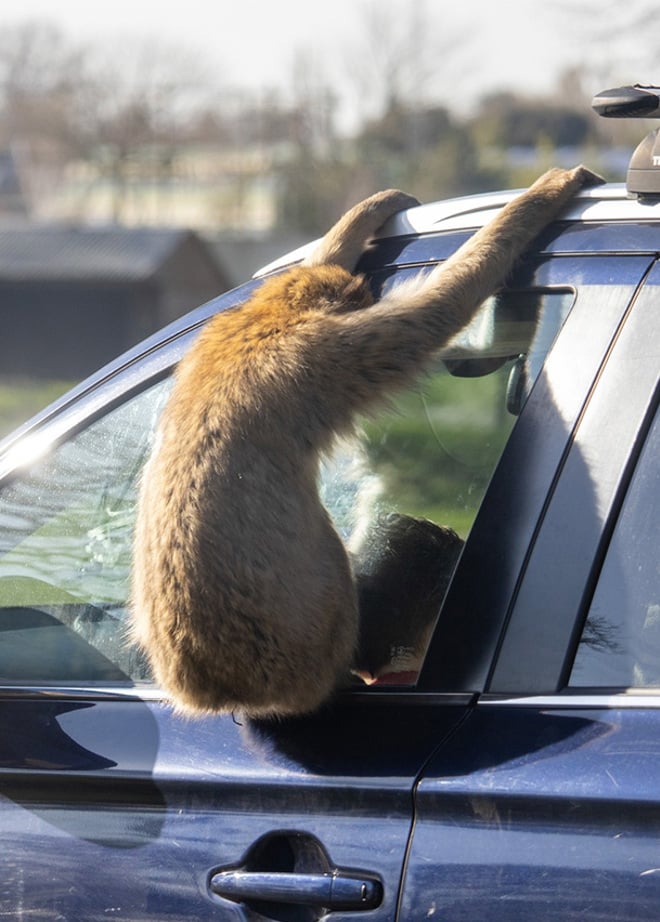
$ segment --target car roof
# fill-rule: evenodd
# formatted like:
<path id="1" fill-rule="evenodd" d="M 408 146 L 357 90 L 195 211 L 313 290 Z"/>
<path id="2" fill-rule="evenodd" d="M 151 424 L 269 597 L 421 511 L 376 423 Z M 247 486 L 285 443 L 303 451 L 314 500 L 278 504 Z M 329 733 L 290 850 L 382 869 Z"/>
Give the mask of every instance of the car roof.
<path id="1" fill-rule="evenodd" d="M 399 213 L 386 222 L 377 234 L 377 238 L 393 238 L 448 231 L 474 230 L 486 224 L 504 205 L 526 190 L 517 189 L 458 197 L 415 207 Z M 642 204 L 636 197 L 628 195 L 625 184 L 607 184 L 584 189 L 577 193 L 561 216 L 561 221 L 574 222 L 660 221 L 660 200 Z M 263 266 L 253 276 L 259 278 L 299 261 L 314 248 L 317 241 L 312 241 Z"/>

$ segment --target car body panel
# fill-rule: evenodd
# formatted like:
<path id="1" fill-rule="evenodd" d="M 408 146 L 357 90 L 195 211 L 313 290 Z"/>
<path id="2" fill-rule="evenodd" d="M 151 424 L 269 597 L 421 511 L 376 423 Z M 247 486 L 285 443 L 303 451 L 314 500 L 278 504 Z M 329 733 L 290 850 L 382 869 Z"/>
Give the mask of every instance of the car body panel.
<path id="1" fill-rule="evenodd" d="M 94 920 L 110 913 L 126 919 L 240 918 L 236 904 L 210 895 L 208 883 L 212 871 L 241 865 L 251 848 L 266 836 L 275 836 L 285 870 L 301 871 L 291 863 L 291 843 L 306 840 L 321 846 L 334 866 L 369 872 L 383 883 L 383 900 L 369 918 L 392 920 L 395 916 L 399 885 L 412 818 L 412 786 L 422 764 L 465 715 L 469 700 L 450 698 L 431 707 L 414 708 L 377 696 L 309 718 L 270 724 L 235 720 L 230 716 L 192 720 L 178 717 L 163 702 L 108 695 L 75 700 L 53 690 L 28 697 L 0 695 L 0 833 L 6 844 L 0 857 L 0 914 L 11 915 L 17 906 L 26 915 Z"/>
<path id="2" fill-rule="evenodd" d="M 658 698 L 654 707 L 617 708 L 615 700 L 603 701 L 602 706 L 581 707 L 579 702 L 545 706 L 541 697 L 535 701 L 480 704 L 428 768 L 417 789 L 415 829 L 403 888 L 401 919 L 437 918 L 452 922 L 480 919 L 505 922 L 557 920 L 627 920 L 655 918 L 660 904 L 659 838 L 660 740 L 658 736 Z"/>

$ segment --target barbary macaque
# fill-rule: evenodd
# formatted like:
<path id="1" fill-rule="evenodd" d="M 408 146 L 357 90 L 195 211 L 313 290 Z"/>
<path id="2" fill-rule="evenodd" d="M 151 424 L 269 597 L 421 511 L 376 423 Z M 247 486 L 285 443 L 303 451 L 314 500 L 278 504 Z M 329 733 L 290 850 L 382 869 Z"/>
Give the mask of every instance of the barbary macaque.
<path id="1" fill-rule="evenodd" d="M 362 251 L 381 225 L 395 213 L 418 203 L 409 195 L 391 190 L 374 195 L 347 212 L 300 264 L 266 280 L 245 304 L 213 317 L 177 368 L 174 387 L 159 424 L 154 449 L 142 475 L 134 543 L 132 618 L 134 636 L 147 654 L 155 676 L 181 713 L 233 711 L 255 718 L 314 711 L 341 686 L 355 663 L 359 636 L 358 597 L 348 553 L 318 495 L 319 458 L 330 449 L 336 437 L 349 434 L 359 413 L 372 412 L 396 391 L 415 382 L 446 343 L 468 323 L 482 302 L 501 287 L 523 251 L 581 187 L 602 181 L 582 166 L 570 170 L 552 169 L 508 205 L 450 258 L 425 276 L 392 288 L 376 303 L 364 278 L 352 274 Z"/>

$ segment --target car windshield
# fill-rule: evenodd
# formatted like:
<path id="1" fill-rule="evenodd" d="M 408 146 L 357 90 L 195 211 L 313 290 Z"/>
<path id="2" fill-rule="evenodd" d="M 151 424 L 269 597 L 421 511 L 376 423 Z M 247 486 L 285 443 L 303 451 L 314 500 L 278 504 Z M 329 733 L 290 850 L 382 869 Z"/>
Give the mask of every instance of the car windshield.
<path id="1" fill-rule="evenodd" d="M 0 681 L 51 682 L 128 682 L 147 678 L 146 666 L 127 640 L 125 628 L 130 571 L 131 539 L 139 473 L 150 445 L 157 418 L 171 384 L 166 380 L 131 398 L 61 444 L 55 450 L 5 486 L 0 495 Z"/>

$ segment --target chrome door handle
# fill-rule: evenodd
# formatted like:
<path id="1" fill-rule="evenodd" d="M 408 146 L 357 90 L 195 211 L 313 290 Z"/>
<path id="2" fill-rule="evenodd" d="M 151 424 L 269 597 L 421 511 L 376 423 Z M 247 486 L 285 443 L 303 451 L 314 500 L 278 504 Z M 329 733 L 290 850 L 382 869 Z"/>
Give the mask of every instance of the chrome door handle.
<path id="1" fill-rule="evenodd" d="M 257 872 L 238 870 L 224 870 L 213 875 L 210 880 L 210 889 L 216 895 L 237 902 L 271 902 L 324 907 L 329 910 L 369 910 L 379 905 L 382 899 L 382 886 L 379 880 L 365 876 L 352 876 L 342 872 L 304 873 Z"/>

